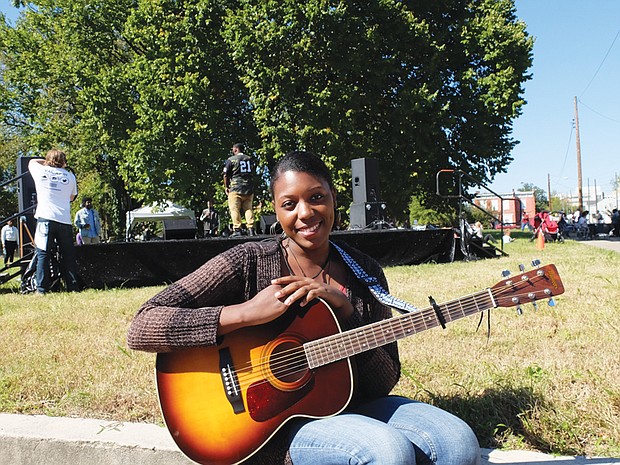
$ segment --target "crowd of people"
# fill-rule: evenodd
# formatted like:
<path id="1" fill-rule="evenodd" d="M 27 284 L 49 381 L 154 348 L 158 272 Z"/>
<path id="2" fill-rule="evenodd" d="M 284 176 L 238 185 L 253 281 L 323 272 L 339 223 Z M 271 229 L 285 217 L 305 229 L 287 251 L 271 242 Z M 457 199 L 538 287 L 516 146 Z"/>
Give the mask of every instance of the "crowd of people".
<path id="1" fill-rule="evenodd" d="M 587 210 L 583 211 L 577 210 L 568 214 L 562 210 L 553 213 L 544 209 L 530 216 L 525 210 L 516 228 L 514 224 L 510 225 L 504 225 L 501 241 L 503 245 L 516 241 L 512 234 L 515 229 L 523 232 L 527 229 L 531 234 L 529 240 L 532 242 L 542 237 L 545 242 L 563 242 L 568 238 L 581 240 L 585 239 L 606 238 L 620 237 L 620 213 L 617 208 L 613 209 L 604 213 L 598 210 L 593 215 Z M 467 243 L 478 244 L 485 247 L 494 246 L 495 240 L 492 234 L 486 232 L 480 220 L 471 225 L 465 220 L 463 220 L 464 229 L 455 231 L 457 236 L 464 235 Z M 487 227 L 494 230 L 498 229 L 502 224 L 494 218 Z"/>
<path id="2" fill-rule="evenodd" d="M 37 195 L 37 204 L 34 215 L 36 222 L 34 237 L 34 245 L 35 251 L 31 266 L 36 277 L 36 293 L 42 295 L 49 291 L 51 284 L 50 271 L 57 261 L 67 290 L 74 291 L 79 289 L 76 260 L 74 246 L 80 246 L 101 243 L 102 227 L 99 213 L 93 206 L 93 199 L 88 196 L 83 197 L 81 204 L 72 221 L 70 216 L 71 204 L 78 196 L 76 176 L 67 168 L 67 156 L 62 150 L 53 149 L 48 151 L 44 159 L 32 159 L 29 163 L 28 168 L 34 182 Z M 256 165 L 251 156 L 245 154 L 243 144 L 237 143 L 232 146 L 232 155 L 227 158 L 224 164 L 223 173 L 225 191 L 228 197 L 229 211 L 232 222 L 231 237 L 255 234 L 253 202 Z M 1 230 L 2 246 L 5 267 L 13 262 L 19 243 L 19 231 L 11 218 Z M 215 236 L 220 233 L 220 216 L 210 199 L 200 217 L 204 230 L 204 237 Z"/>
<path id="3" fill-rule="evenodd" d="M 620 213 L 616 207 L 611 210 L 603 213 L 598 209 L 595 214 L 587 210 L 576 210 L 567 214 L 564 210 L 552 213 L 547 210 L 540 211 L 531 219 L 527 212 L 523 212 L 521 223 L 521 231 L 528 229 L 532 234 L 533 241 L 541 231 L 547 241 L 552 241 L 565 238 L 588 239 L 599 237 L 620 237 Z"/>
<path id="4" fill-rule="evenodd" d="M 77 181 L 75 176 L 67 167 L 67 156 L 62 150 L 53 149 L 48 151 L 44 159 L 35 158 L 29 161 L 28 169 L 34 183 L 37 195 L 37 204 L 34 215 L 36 224 L 33 241 L 35 250 L 31 265 L 36 283 L 36 293 L 42 295 L 50 291 L 51 281 L 50 272 L 57 262 L 67 290 L 74 291 L 79 289 L 75 251 L 74 246 L 97 244 L 101 242 L 102 228 L 99 212 L 93 207 L 93 199 L 87 195 L 83 198 L 79 209 L 71 221 L 71 204 L 78 196 Z M 227 195 L 232 226 L 231 236 L 235 237 L 244 234 L 255 235 L 253 203 L 256 166 L 251 156 L 244 154 L 244 144 L 237 143 L 232 146 L 232 155 L 227 158 L 224 164 L 223 173 L 225 191 Z M 19 230 L 14 224 L 14 220 L 10 219 L 1 229 L 2 251 L 5 267 L 13 262 L 19 243 Z M 200 217 L 204 230 L 204 237 L 219 235 L 220 230 L 220 215 L 209 200 Z M 243 218 L 246 223 L 242 229 Z"/>
<path id="5" fill-rule="evenodd" d="M 559 232 L 566 237 L 575 237 L 581 239 L 591 239 L 597 237 L 598 234 L 603 234 L 609 237 L 620 237 L 620 217 L 617 207 L 609 211 L 605 212 L 605 216 L 599 209 L 594 214 L 587 210 L 582 211 L 578 210 L 567 214 L 562 210 L 556 215 Z M 608 227 L 604 228 L 600 226 L 608 224 Z"/>
<path id="6" fill-rule="evenodd" d="M 523 214 L 521 226 L 521 231 L 527 229 L 533 233 L 531 239 L 533 240 L 537 237 L 539 233 L 544 235 L 546 241 L 562 240 L 566 238 L 587 239 L 591 239 L 601 235 L 609 237 L 620 237 L 620 219 L 618 209 L 614 208 L 612 211 L 608 211 L 606 215 L 597 210 L 593 215 L 587 210 L 583 211 L 579 210 L 566 214 L 563 209 L 555 213 L 544 210 L 537 213 L 531 222 L 527 213 Z"/>

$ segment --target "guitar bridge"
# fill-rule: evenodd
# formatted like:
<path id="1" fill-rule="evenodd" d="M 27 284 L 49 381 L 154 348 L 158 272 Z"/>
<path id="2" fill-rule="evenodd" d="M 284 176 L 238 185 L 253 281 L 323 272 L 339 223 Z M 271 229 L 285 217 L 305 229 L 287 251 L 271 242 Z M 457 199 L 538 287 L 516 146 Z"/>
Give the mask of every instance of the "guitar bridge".
<path id="1" fill-rule="evenodd" d="M 236 372 L 233 366 L 231 354 L 228 348 L 223 348 L 219 350 L 219 359 L 220 373 L 224 390 L 225 390 L 226 396 L 233 409 L 234 413 L 241 413 L 245 411 L 243 400 Z"/>

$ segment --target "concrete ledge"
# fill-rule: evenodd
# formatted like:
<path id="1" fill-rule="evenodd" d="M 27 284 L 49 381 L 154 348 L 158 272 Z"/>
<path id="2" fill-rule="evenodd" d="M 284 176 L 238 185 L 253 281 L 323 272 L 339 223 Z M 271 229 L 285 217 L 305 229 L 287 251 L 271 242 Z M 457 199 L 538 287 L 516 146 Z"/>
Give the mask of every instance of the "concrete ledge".
<path id="1" fill-rule="evenodd" d="M 152 424 L 115 422 L 107 420 L 4 414 L 0 413 L 0 465 L 94 465 L 190 465 L 194 463 L 180 452 L 166 429 Z M 512 464 L 547 465 L 552 462 L 556 465 L 603 465 L 620 464 L 620 459 L 575 457 L 559 457 L 537 452 L 521 451 L 506 451 L 483 449 L 480 465 L 503 464 Z"/>
<path id="2" fill-rule="evenodd" d="M 521 464 L 536 465 L 605 465 L 620 464 L 620 459 L 587 457 L 579 456 L 554 456 L 538 452 L 516 450 L 510 451 L 482 449 L 482 459 L 479 465 L 490 465 L 494 464 L 515 465 Z"/>
<path id="3" fill-rule="evenodd" d="M 113 422 L 105 420 L 49 417 L 40 415 L 31 416 L 27 415 L 0 414 L 0 462 L 4 465 L 90 465 L 95 464 L 118 465 L 167 465 L 174 464 L 185 465 L 194 463 L 180 452 L 166 429 L 152 424 L 128 423 Z"/>

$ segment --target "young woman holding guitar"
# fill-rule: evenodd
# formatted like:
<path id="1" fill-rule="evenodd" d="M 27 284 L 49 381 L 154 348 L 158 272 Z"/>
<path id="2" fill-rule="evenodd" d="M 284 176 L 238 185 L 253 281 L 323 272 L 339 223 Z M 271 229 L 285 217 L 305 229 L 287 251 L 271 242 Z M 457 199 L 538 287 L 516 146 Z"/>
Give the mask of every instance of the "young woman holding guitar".
<path id="1" fill-rule="evenodd" d="M 314 465 L 366 464 L 387 465 L 471 465 L 479 463 L 480 451 L 476 437 L 468 425 L 451 414 L 433 406 L 389 394 L 399 379 L 400 364 L 395 341 L 366 351 L 316 370 L 303 356 L 303 374 L 293 370 L 278 373 L 278 364 L 287 354 L 299 355 L 307 327 L 310 339 L 326 325 L 323 312 L 314 308 L 329 308 L 337 332 L 360 328 L 393 316 L 391 310 L 377 301 L 336 251 L 329 238 L 335 219 L 335 192 L 329 170 L 319 158 L 307 152 L 293 152 L 280 159 L 272 173 L 271 187 L 276 216 L 284 232 L 277 240 L 243 243 L 213 258 L 196 271 L 163 290 L 140 308 L 129 329 L 128 342 L 132 349 L 157 352 L 158 389 L 166 423 L 179 447 L 193 460 L 207 464 L 236 463 Z M 373 259 L 343 244 L 339 244 L 365 271 L 387 290 L 387 283 L 381 268 Z M 275 340 L 262 345 L 250 341 L 254 334 L 274 326 Z M 246 356 L 242 369 L 229 369 Z M 341 377 L 334 373 L 338 365 L 344 368 Z M 253 368 L 268 359 L 269 365 Z"/>

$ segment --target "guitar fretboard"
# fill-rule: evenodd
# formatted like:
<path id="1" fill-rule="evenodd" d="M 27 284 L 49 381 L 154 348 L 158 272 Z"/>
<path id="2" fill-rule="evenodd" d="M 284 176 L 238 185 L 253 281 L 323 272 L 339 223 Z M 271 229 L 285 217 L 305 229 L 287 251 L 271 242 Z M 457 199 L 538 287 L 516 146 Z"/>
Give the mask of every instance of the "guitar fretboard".
<path id="1" fill-rule="evenodd" d="M 357 328 L 305 343 L 304 348 L 310 369 L 316 368 L 396 341 L 404 338 L 438 326 L 442 324 L 438 311 L 446 324 L 450 322 L 487 310 L 496 306 L 493 300 L 492 293 L 488 289 L 454 300 L 439 304 L 437 309 L 431 306 L 418 311 L 380 321 L 363 327 Z"/>

